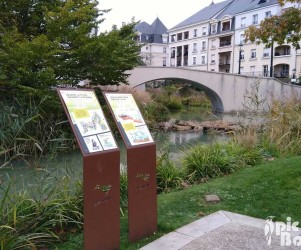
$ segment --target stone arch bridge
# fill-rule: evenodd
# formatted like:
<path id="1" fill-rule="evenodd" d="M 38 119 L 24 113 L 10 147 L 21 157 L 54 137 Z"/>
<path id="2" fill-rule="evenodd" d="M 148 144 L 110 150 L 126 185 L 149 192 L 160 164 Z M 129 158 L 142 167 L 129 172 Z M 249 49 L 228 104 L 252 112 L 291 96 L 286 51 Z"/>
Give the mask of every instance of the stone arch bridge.
<path id="1" fill-rule="evenodd" d="M 129 74 L 128 81 L 132 88 L 137 88 L 145 86 L 145 83 L 155 80 L 164 79 L 180 79 L 194 84 L 204 91 L 210 100 L 214 111 L 221 112 L 225 112 L 240 111 L 244 110 L 245 105 L 249 105 L 251 99 L 258 103 L 270 99 L 272 97 L 282 99 L 290 98 L 294 95 L 300 98 L 301 94 L 301 86 L 283 83 L 274 78 L 262 77 L 253 77 L 235 74 L 231 74 L 198 70 L 185 68 L 165 67 L 137 67 L 132 70 L 127 72 Z M 263 104 L 261 108 L 265 108 Z"/>

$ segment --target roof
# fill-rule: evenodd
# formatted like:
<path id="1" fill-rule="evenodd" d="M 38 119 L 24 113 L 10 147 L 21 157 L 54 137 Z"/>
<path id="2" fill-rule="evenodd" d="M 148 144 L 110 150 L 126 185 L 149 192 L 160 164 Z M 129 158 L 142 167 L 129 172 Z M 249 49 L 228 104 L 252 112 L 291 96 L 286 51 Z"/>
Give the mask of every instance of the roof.
<path id="1" fill-rule="evenodd" d="M 136 25 L 135 28 L 135 29 L 141 33 L 141 42 L 158 43 L 163 43 L 162 37 L 162 33 L 163 34 L 167 33 L 167 29 L 166 27 L 158 17 L 157 17 L 151 25 L 145 22 L 141 22 Z"/>
<path id="2" fill-rule="evenodd" d="M 237 14 L 255 9 L 277 4 L 279 2 L 276 0 L 227 0 L 222 2 L 214 4 L 213 2 L 209 5 L 172 28 L 175 29 L 202 22 L 203 21 L 209 20 L 213 18 L 216 19 L 220 19 L 226 15 L 233 16 Z"/>
<path id="3" fill-rule="evenodd" d="M 162 34 L 160 35 L 167 33 L 167 29 L 165 25 L 161 22 L 161 20 L 157 17 L 153 23 L 151 25 L 151 33 L 154 34 Z"/>
<path id="4" fill-rule="evenodd" d="M 216 16 L 216 19 L 220 19 L 226 15 L 233 16 L 241 12 L 248 6 L 253 2 L 261 1 L 259 0 L 233 0 L 221 13 Z"/>
<path id="5" fill-rule="evenodd" d="M 278 0 L 269 0 L 265 1 L 259 0 L 255 0 L 247 6 L 245 6 L 244 10 L 240 11 L 243 12 L 244 12 L 259 8 L 261 8 L 272 5 L 278 4 Z"/>
<path id="6" fill-rule="evenodd" d="M 229 4 L 234 0 L 227 0 L 216 4 L 212 3 L 208 6 L 204 8 L 185 20 L 180 23 L 172 28 L 173 29 L 174 29 L 186 26 L 204 21 L 208 20 L 215 16 L 216 15 L 221 11 Z"/>

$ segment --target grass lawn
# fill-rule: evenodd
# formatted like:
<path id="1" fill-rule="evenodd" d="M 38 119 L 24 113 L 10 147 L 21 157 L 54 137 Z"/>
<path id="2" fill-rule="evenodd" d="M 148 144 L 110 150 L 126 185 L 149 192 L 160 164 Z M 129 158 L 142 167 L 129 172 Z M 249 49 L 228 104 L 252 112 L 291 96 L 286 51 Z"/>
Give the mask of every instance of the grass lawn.
<path id="1" fill-rule="evenodd" d="M 193 186 L 185 190 L 177 191 L 158 195 L 158 232 L 153 236 L 140 241 L 134 244 L 129 244 L 127 238 L 127 217 L 121 217 L 121 250 L 126 249 L 136 249 L 175 229 L 200 218 L 200 212 L 206 215 L 221 210 L 225 210 L 264 219 L 268 216 L 275 216 L 275 220 L 284 222 L 289 215 L 293 221 L 301 221 L 301 157 L 286 158 L 264 163 L 255 167 L 245 168 L 231 175 L 212 180 L 206 183 Z M 59 250 L 68 250 L 83 249 L 83 234 L 71 235 L 67 243 L 57 245 Z M 207 194 L 216 194 L 220 197 L 221 202 L 214 204 L 206 204 L 203 196 Z"/>

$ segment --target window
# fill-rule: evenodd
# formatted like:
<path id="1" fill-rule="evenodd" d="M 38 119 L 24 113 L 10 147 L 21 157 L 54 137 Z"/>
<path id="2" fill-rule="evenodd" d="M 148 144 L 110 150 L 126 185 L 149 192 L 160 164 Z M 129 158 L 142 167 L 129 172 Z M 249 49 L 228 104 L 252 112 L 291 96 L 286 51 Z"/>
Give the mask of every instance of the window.
<path id="1" fill-rule="evenodd" d="M 175 47 L 172 47 L 171 50 L 171 58 L 175 58 Z"/>
<path id="2" fill-rule="evenodd" d="M 166 53 L 167 52 L 167 48 L 165 47 L 163 47 L 163 53 Z"/>
<path id="3" fill-rule="evenodd" d="M 230 21 L 226 21 L 228 22 L 223 22 L 222 25 L 222 31 L 230 31 Z"/>
<path id="4" fill-rule="evenodd" d="M 148 50 L 148 46 L 146 46 L 146 50 Z"/>
<path id="5" fill-rule="evenodd" d="M 264 48 L 263 55 L 263 57 L 269 57 L 270 49 L 271 48 Z"/>
<path id="6" fill-rule="evenodd" d="M 265 18 L 267 18 L 271 17 L 271 11 L 267 11 L 266 13 L 265 11 Z"/>
<path id="7" fill-rule="evenodd" d="M 245 38 L 244 34 L 240 34 L 240 43 L 243 44 L 245 39 Z"/>
<path id="8" fill-rule="evenodd" d="M 205 58 L 205 56 L 202 56 L 201 59 L 201 63 L 204 64 L 206 63 Z"/>
<path id="9" fill-rule="evenodd" d="M 193 51 L 191 52 L 196 53 L 197 51 L 197 43 L 193 43 Z"/>
<path id="10" fill-rule="evenodd" d="M 288 46 L 284 46 L 283 49 L 283 55 L 290 55 L 290 47 Z"/>
<path id="11" fill-rule="evenodd" d="M 166 66 L 166 57 L 163 57 L 163 66 Z"/>
<path id="12" fill-rule="evenodd" d="M 182 40 L 182 33 L 178 33 L 177 35 L 177 39 L 178 41 Z"/>
<path id="13" fill-rule="evenodd" d="M 241 20 L 241 27 L 245 27 L 246 25 L 246 17 L 242 17 Z"/>
<path id="14" fill-rule="evenodd" d="M 215 54 L 212 54 L 211 57 L 211 64 L 215 64 Z"/>
<path id="15" fill-rule="evenodd" d="M 217 25 L 216 24 L 212 24 L 211 27 L 211 33 L 214 34 L 217 32 L 217 28 L 216 30 Z"/>
<path id="16" fill-rule="evenodd" d="M 195 38 L 196 36 L 197 38 L 197 29 L 194 29 L 194 34 L 193 32 Z"/>
<path id="17" fill-rule="evenodd" d="M 202 35 L 206 35 L 207 33 L 207 29 L 208 28 L 204 27 L 202 29 Z"/>
<path id="18" fill-rule="evenodd" d="M 251 49 L 251 57 L 252 59 L 256 58 L 256 49 Z"/>
<path id="19" fill-rule="evenodd" d="M 263 65 L 263 76 L 268 77 L 268 73 L 269 69 L 268 71 L 269 66 L 267 65 Z"/>
<path id="20" fill-rule="evenodd" d="M 206 50 L 206 41 L 203 41 L 202 44 L 202 51 Z"/>
<path id="21" fill-rule="evenodd" d="M 256 14 L 252 16 L 252 24 L 254 25 L 258 24 L 258 14 Z"/>
<path id="22" fill-rule="evenodd" d="M 213 39 L 211 45 L 211 49 L 216 49 L 216 39 Z"/>
<path id="23" fill-rule="evenodd" d="M 189 37 L 189 31 L 185 31 L 187 32 L 184 32 L 184 39 L 188 39 Z"/>
<path id="24" fill-rule="evenodd" d="M 242 49 L 240 52 L 240 59 L 243 60 L 244 58 L 244 51 Z"/>
<path id="25" fill-rule="evenodd" d="M 196 57 L 193 57 L 193 65 L 196 65 Z"/>
<path id="26" fill-rule="evenodd" d="M 168 41 L 167 37 L 168 39 L 168 35 L 164 34 L 165 35 L 162 35 L 163 42 L 165 45 Z"/>
<path id="27" fill-rule="evenodd" d="M 171 42 L 175 42 L 175 39 L 176 35 L 174 34 L 175 35 L 171 35 Z"/>

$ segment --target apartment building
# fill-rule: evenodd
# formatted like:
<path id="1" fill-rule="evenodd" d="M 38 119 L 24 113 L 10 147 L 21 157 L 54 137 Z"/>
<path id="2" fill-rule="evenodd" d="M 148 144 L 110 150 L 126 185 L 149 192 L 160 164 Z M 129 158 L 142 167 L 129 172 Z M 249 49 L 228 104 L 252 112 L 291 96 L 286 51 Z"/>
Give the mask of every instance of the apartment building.
<path id="1" fill-rule="evenodd" d="M 168 35 L 166 26 L 162 22 L 158 17 L 157 17 L 151 25 L 145 22 L 141 22 L 136 25 L 135 29 L 137 34 L 136 41 L 142 45 L 140 55 L 142 62 L 147 66 L 167 66 L 167 61 L 169 57 Z"/>
<path id="2" fill-rule="evenodd" d="M 278 45 L 275 43 L 271 48 L 267 48 L 264 44 L 257 45 L 254 43 L 244 42 L 244 32 L 247 27 L 251 25 L 259 25 L 261 21 L 270 16 L 280 14 L 284 9 L 295 5 L 290 3 L 280 7 L 277 0 L 228 0 L 215 4 L 214 2 L 169 30 L 169 40 L 170 54 L 168 62 L 168 66 L 177 67 L 192 67 L 197 69 L 220 72 L 231 73 L 238 73 L 250 75 L 265 76 L 270 76 L 272 67 L 272 74 L 274 77 L 285 78 L 301 75 L 301 54 L 294 49 L 290 44 Z"/>

